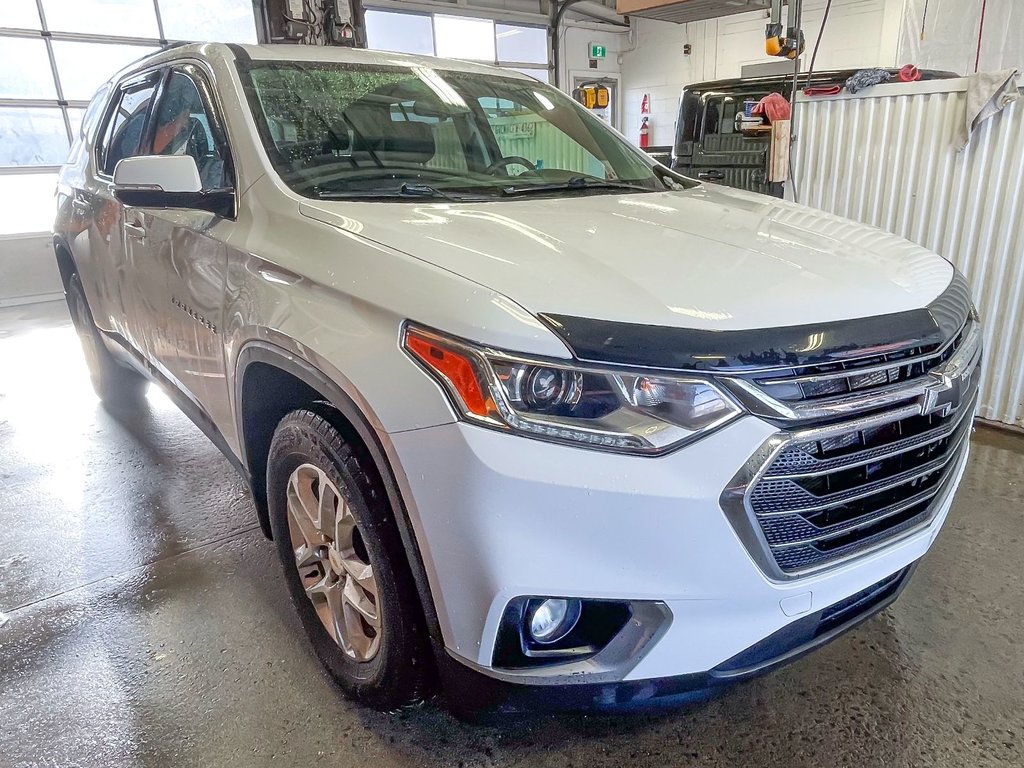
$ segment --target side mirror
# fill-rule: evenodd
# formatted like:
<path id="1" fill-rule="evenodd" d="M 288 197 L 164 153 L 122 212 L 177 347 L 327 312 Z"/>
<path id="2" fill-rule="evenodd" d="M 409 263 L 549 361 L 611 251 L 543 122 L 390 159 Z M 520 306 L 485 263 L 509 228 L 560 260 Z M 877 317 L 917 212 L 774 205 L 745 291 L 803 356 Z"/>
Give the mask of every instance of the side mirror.
<path id="1" fill-rule="evenodd" d="M 205 210 L 223 217 L 234 217 L 235 199 L 232 189 L 204 191 L 196 160 L 189 155 L 155 155 L 124 158 L 115 165 L 113 180 L 113 191 L 116 198 L 125 205 L 137 207 Z"/>

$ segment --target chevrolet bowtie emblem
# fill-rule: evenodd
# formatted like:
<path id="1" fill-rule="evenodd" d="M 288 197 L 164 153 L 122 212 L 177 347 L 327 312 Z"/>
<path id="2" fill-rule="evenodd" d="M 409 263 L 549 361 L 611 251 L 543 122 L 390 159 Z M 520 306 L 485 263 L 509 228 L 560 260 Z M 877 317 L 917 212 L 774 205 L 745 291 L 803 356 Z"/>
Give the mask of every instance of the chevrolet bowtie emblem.
<path id="1" fill-rule="evenodd" d="M 921 401 L 922 415 L 929 415 L 935 413 L 942 417 L 949 415 L 949 413 L 958 409 L 963 399 L 964 379 L 963 375 L 950 376 L 944 373 L 932 372 L 931 374 L 937 381 L 926 390 Z"/>

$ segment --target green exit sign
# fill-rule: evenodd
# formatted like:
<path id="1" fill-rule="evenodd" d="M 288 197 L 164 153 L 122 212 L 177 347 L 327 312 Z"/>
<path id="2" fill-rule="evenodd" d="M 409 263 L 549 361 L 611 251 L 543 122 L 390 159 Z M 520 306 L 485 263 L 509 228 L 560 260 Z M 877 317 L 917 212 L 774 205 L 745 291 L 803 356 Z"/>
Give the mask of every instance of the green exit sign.
<path id="1" fill-rule="evenodd" d="M 606 52 L 607 54 L 606 46 L 596 43 L 590 42 L 590 52 L 589 59 L 602 59 L 606 58 Z"/>

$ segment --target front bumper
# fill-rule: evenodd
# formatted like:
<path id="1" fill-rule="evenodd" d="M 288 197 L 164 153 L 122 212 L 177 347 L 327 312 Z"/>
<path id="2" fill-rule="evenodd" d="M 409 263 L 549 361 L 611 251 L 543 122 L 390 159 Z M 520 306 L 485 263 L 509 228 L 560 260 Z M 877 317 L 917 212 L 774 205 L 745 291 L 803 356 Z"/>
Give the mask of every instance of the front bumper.
<path id="1" fill-rule="evenodd" d="M 915 563 L 834 605 L 807 615 L 791 623 L 706 673 L 694 673 L 654 679 L 591 683 L 584 679 L 558 686 L 532 685 L 500 680 L 477 671 L 448 657 L 440 671 L 449 706 L 455 711 L 472 717 L 483 713 L 540 713 L 570 710 L 605 711 L 647 710 L 704 701 L 733 684 L 759 676 L 809 653 L 859 625 L 893 603 L 906 586 L 915 568 Z"/>
<path id="2" fill-rule="evenodd" d="M 447 652 L 455 663 L 501 683 L 524 687 L 597 685 L 593 693 L 572 694 L 589 700 L 609 695 L 601 686 L 629 684 L 618 691 L 667 690 L 688 693 L 708 688 L 708 674 L 762 642 L 904 569 L 924 555 L 945 518 L 967 457 L 961 457 L 955 479 L 928 527 L 875 552 L 805 578 L 782 581 L 770 580 L 752 559 L 718 504 L 723 489 L 775 429 L 757 418 L 746 417 L 681 451 L 657 458 L 623 456 L 540 442 L 458 423 L 390 435 L 401 472 L 397 473 L 421 550 Z M 652 640 L 616 668 L 494 669 L 491 658 L 501 616 L 510 599 L 527 595 L 658 602 L 664 605 L 671 617 Z M 808 649 L 805 637 L 782 654 L 779 662 Z"/>

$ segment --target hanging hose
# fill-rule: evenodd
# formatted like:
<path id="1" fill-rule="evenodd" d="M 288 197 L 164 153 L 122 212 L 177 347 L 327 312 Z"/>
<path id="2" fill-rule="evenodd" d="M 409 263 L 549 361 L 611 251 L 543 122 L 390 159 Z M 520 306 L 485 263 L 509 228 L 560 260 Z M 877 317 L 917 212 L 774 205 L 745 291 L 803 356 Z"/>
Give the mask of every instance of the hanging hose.
<path id="1" fill-rule="evenodd" d="M 798 88 L 798 84 L 800 60 L 798 55 L 794 60 L 794 69 L 790 101 L 790 116 L 791 134 L 788 147 L 789 175 L 792 186 L 792 196 L 794 202 L 799 203 L 799 197 L 795 167 L 793 160 L 793 146 L 797 137 L 794 130 L 796 123 L 796 99 Z"/>
<path id="2" fill-rule="evenodd" d="M 823 15 L 821 26 L 813 49 L 805 82 L 809 85 L 811 77 L 813 73 L 820 44 L 825 30 L 832 4 L 832 0 L 827 0 Z"/>
<path id="3" fill-rule="evenodd" d="M 974 70 L 975 74 L 979 71 L 980 57 L 982 46 L 982 41 L 985 23 L 985 19 L 987 0 L 982 0 L 980 20 L 979 25 L 977 49 Z"/>
<path id="4" fill-rule="evenodd" d="M 833 0 L 827 0 L 819 32 L 812 53 L 804 85 L 809 85 L 814 69 L 820 45 L 828 20 Z M 799 202 L 797 180 L 793 158 L 793 145 L 798 137 L 794 129 L 790 140 L 789 153 L 790 178 L 794 202 Z M 791 125 L 795 130 L 796 122 L 796 102 L 798 89 L 799 71 L 799 57 L 795 62 L 790 104 L 791 102 Z"/>
<path id="5" fill-rule="evenodd" d="M 562 2 L 551 6 L 553 11 L 550 32 L 552 39 L 552 50 L 553 84 L 556 88 L 561 86 L 560 65 L 561 67 L 560 57 L 560 44 L 559 32 L 563 16 L 570 6 L 574 5 L 583 0 L 562 0 Z"/>

